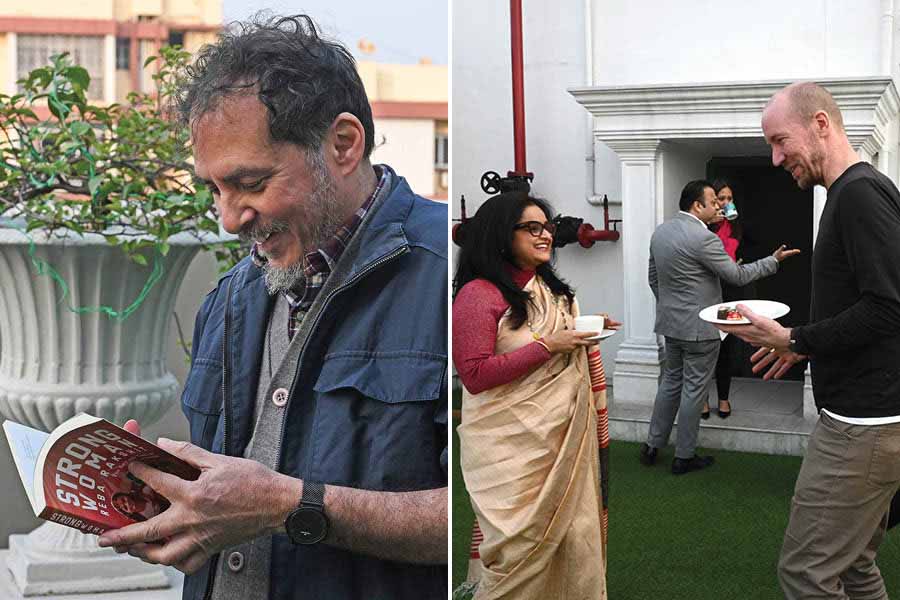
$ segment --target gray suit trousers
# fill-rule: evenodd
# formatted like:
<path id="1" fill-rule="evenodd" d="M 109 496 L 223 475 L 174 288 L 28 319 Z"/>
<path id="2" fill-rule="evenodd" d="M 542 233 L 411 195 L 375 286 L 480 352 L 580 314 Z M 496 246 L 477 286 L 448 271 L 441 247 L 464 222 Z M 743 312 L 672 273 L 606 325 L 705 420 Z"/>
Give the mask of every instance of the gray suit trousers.
<path id="1" fill-rule="evenodd" d="M 720 340 L 685 341 L 665 336 L 666 352 L 663 376 L 655 399 L 647 443 L 654 448 L 663 448 L 667 445 L 676 416 L 679 421 L 675 457 L 688 459 L 694 456 L 698 436 L 701 412 L 708 392 L 708 386 L 714 373 L 720 347 Z"/>

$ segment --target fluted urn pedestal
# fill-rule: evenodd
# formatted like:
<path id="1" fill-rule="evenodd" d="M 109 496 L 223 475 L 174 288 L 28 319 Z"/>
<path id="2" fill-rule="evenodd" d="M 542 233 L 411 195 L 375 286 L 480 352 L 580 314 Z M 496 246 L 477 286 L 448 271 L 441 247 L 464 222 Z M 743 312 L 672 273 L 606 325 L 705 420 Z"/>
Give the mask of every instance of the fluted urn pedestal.
<path id="1" fill-rule="evenodd" d="M 81 312 L 72 308 L 107 306 L 119 312 L 139 297 L 152 271 L 129 261 L 121 250 L 110 247 L 100 235 L 73 236 L 63 240 L 33 234 L 33 252 L 26 236 L 15 230 L 0 228 L 0 412 L 6 418 L 47 432 L 81 411 L 121 424 L 132 417 L 145 426 L 158 420 L 174 402 L 179 384 L 166 367 L 167 335 L 177 293 L 188 266 L 200 248 L 200 242 L 185 233 L 169 240 L 171 249 L 163 261 L 163 276 L 152 288 L 139 308 L 122 321 L 98 312 Z M 162 568 L 97 546 L 97 537 L 48 522 L 27 535 L 10 535 L 8 566 L 22 595 L 144 589 L 170 585 Z M 63 287 L 50 276 L 40 275 L 34 261 L 42 261 L 53 267 L 68 287 L 68 296 L 63 298 Z"/>

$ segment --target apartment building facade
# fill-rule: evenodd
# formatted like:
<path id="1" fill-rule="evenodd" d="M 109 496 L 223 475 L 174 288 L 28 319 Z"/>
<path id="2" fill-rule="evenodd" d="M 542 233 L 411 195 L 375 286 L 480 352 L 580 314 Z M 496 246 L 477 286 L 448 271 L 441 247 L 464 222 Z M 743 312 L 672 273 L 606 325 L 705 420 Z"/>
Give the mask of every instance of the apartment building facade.
<path id="1" fill-rule="evenodd" d="M 0 3 L 0 92 L 11 94 L 17 89 L 16 81 L 33 69 L 46 64 L 51 55 L 68 51 L 76 62 L 87 69 L 93 79 L 87 93 L 92 100 L 107 103 L 124 101 L 130 91 L 152 91 L 152 70 L 142 68 L 146 58 L 157 53 L 162 44 L 179 44 L 192 51 L 213 40 L 222 26 L 222 0 L 77 0 L 66 2 L 51 0 L 34 0 L 22 2 L 8 0 Z"/>
<path id="2" fill-rule="evenodd" d="M 433 199 L 446 200 L 448 196 L 449 135 L 448 130 L 448 69 L 446 65 L 436 65 L 425 62 L 418 64 L 386 64 L 360 60 L 358 67 L 371 104 L 375 123 L 376 148 L 373 153 L 373 161 L 390 164 L 409 181 L 411 186 L 418 193 Z"/>

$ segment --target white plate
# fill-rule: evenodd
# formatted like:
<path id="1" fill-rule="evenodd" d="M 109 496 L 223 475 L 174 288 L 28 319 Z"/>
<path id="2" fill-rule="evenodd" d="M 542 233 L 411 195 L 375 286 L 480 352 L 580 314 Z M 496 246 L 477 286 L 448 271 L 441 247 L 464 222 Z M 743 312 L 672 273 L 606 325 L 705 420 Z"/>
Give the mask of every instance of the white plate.
<path id="1" fill-rule="evenodd" d="M 743 317 L 741 320 L 727 320 L 717 319 L 716 316 L 719 308 L 725 306 L 734 307 L 738 304 L 742 304 L 746 306 L 756 313 L 772 319 L 777 319 L 789 313 L 790 309 L 788 305 L 779 302 L 764 300 L 740 300 L 716 304 L 705 308 L 700 311 L 699 316 L 702 320 L 715 324 L 735 325 L 748 324 L 751 322 Z"/>
<path id="2" fill-rule="evenodd" d="M 607 329 L 603 329 L 600 335 L 594 337 L 586 338 L 584 339 L 591 341 L 599 341 L 604 340 L 608 338 L 617 333 L 618 330 Z"/>

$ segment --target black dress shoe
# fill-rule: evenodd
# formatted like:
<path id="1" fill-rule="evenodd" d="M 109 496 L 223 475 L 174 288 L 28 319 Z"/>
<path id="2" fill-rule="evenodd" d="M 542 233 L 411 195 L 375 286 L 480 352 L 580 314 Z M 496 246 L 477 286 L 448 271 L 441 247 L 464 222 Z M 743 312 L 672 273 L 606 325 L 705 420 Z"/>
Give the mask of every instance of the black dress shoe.
<path id="1" fill-rule="evenodd" d="M 707 407 L 705 411 L 701 412 L 701 419 L 706 420 L 710 419 L 710 411 L 708 407 Z"/>
<path id="2" fill-rule="evenodd" d="M 714 464 L 714 457 L 710 456 L 702 456 L 694 455 L 691 459 L 686 459 L 675 457 L 672 463 L 671 470 L 673 474 L 678 475 L 684 474 L 693 471 L 701 470 Z"/>
<path id="3" fill-rule="evenodd" d="M 719 403 L 718 416 L 723 419 L 728 418 L 731 414 L 730 406 L 730 402 L 726 401 L 721 401 L 720 399 Z M 721 405 L 722 407 L 723 402 L 727 403 L 729 407 L 729 410 L 725 411 L 721 410 Z"/>
<path id="4" fill-rule="evenodd" d="M 656 460 L 658 449 L 650 447 L 647 443 L 641 443 L 639 457 L 640 463 L 646 466 L 653 466 Z"/>

